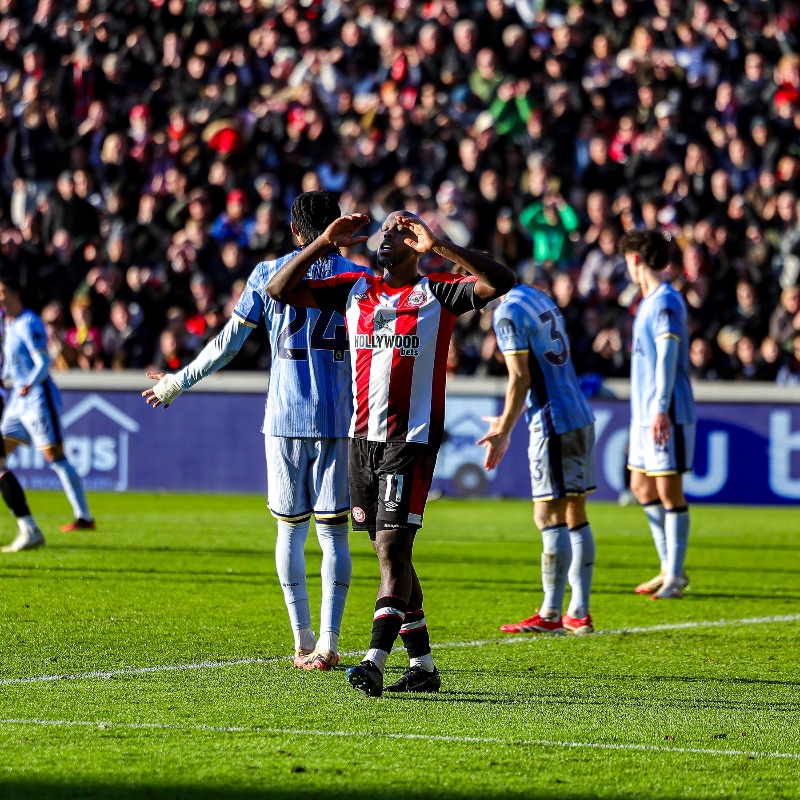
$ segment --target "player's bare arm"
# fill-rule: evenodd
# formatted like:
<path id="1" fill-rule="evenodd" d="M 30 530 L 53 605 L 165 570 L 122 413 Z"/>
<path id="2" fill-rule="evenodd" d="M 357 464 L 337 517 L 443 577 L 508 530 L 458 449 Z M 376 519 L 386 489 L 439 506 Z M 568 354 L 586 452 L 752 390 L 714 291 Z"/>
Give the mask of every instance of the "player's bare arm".
<path id="1" fill-rule="evenodd" d="M 477 443 L 485 448 L 486 454 L 484 467 L 491 471 L 499 465 L 508 448 L 514 427 L 525 409 L 525 399 L 531 384 L 531 378 L 527 353 L 511 353 L 504 355 L 508 371 L 508 379 L 504 409 L 500 417 L 482 417 L 483 421 L 489 423 L 489 430 Z"/>
<path id="2" fill-rule="evenodd" d="M 268 283 L 266 289 L 268 295 L 275 301 L 294 306 L 316 308 L 317 304 L 304 278 L 313 264 L 321 258 L 342 247 L 350 247 L 367 241 L 367 235 L 355 235 L 356 231 L 370 222 L 370 217 L 362 214 L 349 214 L 334 220 L 321 235 L 300 250 Z"/>
<path id="3" fill-rule="evenodd" d="M 433 252 L 463 268 L 478 279 L 475 289 L 475 294 L 482 299 L 490 300 L 505 294 L 515 285 L 516 279 L 512 270 L 484 254 L 477 251 L 462 247 L 446 239 L 437 238 L 426 224 L 417 218 L 410 216 L 400 216 L 397 220 L 398 224 L 409 228 L 416 238 L 406 238 L 404 242 L 421 255 L 429 252 Z"/>

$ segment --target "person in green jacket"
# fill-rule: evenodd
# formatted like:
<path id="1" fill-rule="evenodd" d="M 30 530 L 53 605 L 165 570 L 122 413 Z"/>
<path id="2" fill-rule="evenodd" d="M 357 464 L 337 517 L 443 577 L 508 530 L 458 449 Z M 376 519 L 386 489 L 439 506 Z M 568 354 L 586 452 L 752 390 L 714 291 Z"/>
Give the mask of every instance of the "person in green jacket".
<path id="1" fill-rule="evenodd" d="M 577 231 L 579 224 L 578 215 L 558 191 L 551 191 L 546 192 L 542 200 L 526 206 L 520 214 L 520 222 L 533 241 L 533 260 L 537 266 L 546 263 L 552 264 L 556 269 L 571 266 L 572 248 L 572 235 Z"/>

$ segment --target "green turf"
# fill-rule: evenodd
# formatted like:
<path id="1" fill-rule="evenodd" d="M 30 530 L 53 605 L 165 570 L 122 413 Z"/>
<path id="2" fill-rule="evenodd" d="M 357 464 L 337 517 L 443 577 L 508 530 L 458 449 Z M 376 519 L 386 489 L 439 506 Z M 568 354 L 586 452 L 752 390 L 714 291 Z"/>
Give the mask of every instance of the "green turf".
<path id="1" fill-rule="evenodd" d="M 529 615 L 539 602 L 538 545 L 528 502 L 431 502 L 416 548 L 416 563 L 426 594 L 425 607 L 443 683 L 440 695 L 362 697 L 346 684 L 343 667 L 329 674 L 300 672 L 290 667 L 291 637 L 273 562 L 274 527 L 260 498 L 98 494 L 90 498 L 100 526 L 96 532 L 56 533 L 69 514 L 63 495 L 32 491 L 30 501 L 48 538 L 47 548 L 0 557 L 0 797 L 5 798 L 362 798 L 783 798 L 800 797 L 800 677 L 800 569 L 795 558 L 800 542 L 796 509 L 695 507 L 688 564 L 693 586 L 682 602 L 653 603 L 632 593 L 633 585 L 654 573 L 654 552 L 641 510 L 594 503 L 590 510 L 598 545 L 593 610 L 598 636 L 503 639 L 497 625 Z M 377 561 L 363 536 L 354 536 L 354 574 L 341 645 L 350 654 L 367 648 L 377 581 Z M 319 550 L 312 536 L 308 548 L 309 575 L 319 572 Z M 390 659 L 387 677 L 399 676 L 407 658 L 399 651 Z M 731 621 L 792 615 L 796 620 L 753 624 Z M 319 607 L 318 582 L 311 578 L 312 607 Z M 2 538 L 13 538 L 13 520 L 7 519 Z M 16 681 L 41 676 L 70 676 L 59 680 Z M 732 624 L 668 627 L 725 620 Z M 342 666 L 359 661 L 348 654 Z"/>

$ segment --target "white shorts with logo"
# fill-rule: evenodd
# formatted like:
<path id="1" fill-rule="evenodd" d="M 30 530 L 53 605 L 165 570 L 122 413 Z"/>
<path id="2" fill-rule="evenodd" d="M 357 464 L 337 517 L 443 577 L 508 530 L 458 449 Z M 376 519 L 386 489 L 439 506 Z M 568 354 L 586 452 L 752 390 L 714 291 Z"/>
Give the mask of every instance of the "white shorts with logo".
<path id="1" fill-rule="evenodd" d="M 696 424 L 672 425 L 669 439 L 665 445 L 658 445 L 654 442 L 650 426 L 631 425 L 628 464 L 629 469 L 646 474 L 653 477 L 687 473 L 692 471 L 695 445 Z"/>
<path id="2" fill-rule="evenodd" d="M 42 386 L 32 388 L 31 393 L 22 398 L 15 387 L 9 390 L 7 403 L 0 424 L 0 434 L 5 438 L 43 450 L 63 444 L 63 436 L 60 418 L 61 399 L 58 390 L 52 382 L 46 381 Z"/>
<path id="3" fill-rule="evenodd" d="M 581 428 L 548 437 L 531 435 L 528 451 L 532 486 L 532 496 L 534 501 L 544 501 L 583 495 L 596 490 L 596 476 L 594 452 L 595 442 L 595 429 L 593 423 Z"/>
<path id="4" fill-rule="evenodd" d="M 301 438 L 279 437 L 266 434 L 265 439 L 268 485 L 268 505 L 273 517 L 289 522 L 302 520 L 312 514 L 319 518 L 334 517 L 347 514 L 350 507 L 348 477 L 348 438 Z"/>

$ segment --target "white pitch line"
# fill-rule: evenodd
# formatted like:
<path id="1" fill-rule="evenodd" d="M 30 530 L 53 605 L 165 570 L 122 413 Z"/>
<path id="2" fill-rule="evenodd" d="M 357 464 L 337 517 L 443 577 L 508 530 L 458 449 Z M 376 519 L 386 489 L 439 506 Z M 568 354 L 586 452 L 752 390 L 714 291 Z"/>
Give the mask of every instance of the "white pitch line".
<path id="1" fill-rule="evenodd" d="M 652 752 L 714 756 L 740 756 L 756 758 L 800 760 L 800 753 L 765 752 L 729 749 L 678 747 L 629 743 L 605 743 L 534 739 L 506 739 L 499 737 L 486 737 L 380 732 L 371 731 L 369 736 L 390 739 L 432 741 L 430 742 L 493 744 L 562 748 Z M 0 725 L 9 726 L 13 725 L 51 727 L 81 727 L 102 730 L 113 728 L 137 730 L 160 730 L 193 732 L 249 733 L 262 735 L 352 738 L 354 733 L 348 731 L 236 726 L 186 725 L 163 723 L 129 723 L 119 722 L 28 719 L 13 719 L 0 719 Z"/>
<path id="2" fill-rule="evenodd" d="M 119 677 L 153 674 L 163 672 L 214 669 L 257 664 L 266 665 L 287 663 L 288 655 L 265 658 L 249 658 L 168 665 L 122 668 L 115 670 L 92 671 L 71 674 L 28 676 L 0 679 L 0 686 L 9 685 L 92 679 L 113 679 Z M 620 635 L 694 629 L 800 621 L 800 614 L 790 614 L 729 620 L 693 621 L 597 631 L 591 636 L 579 638 L 590 639 L 599 635 Z M 526 643 L 553 638 L 533 635 L 441 643 L 434 642 L 434 650 Z M 364 650 L 340 652 L 342 657 L 357 657 L 363 654 Z"/>

